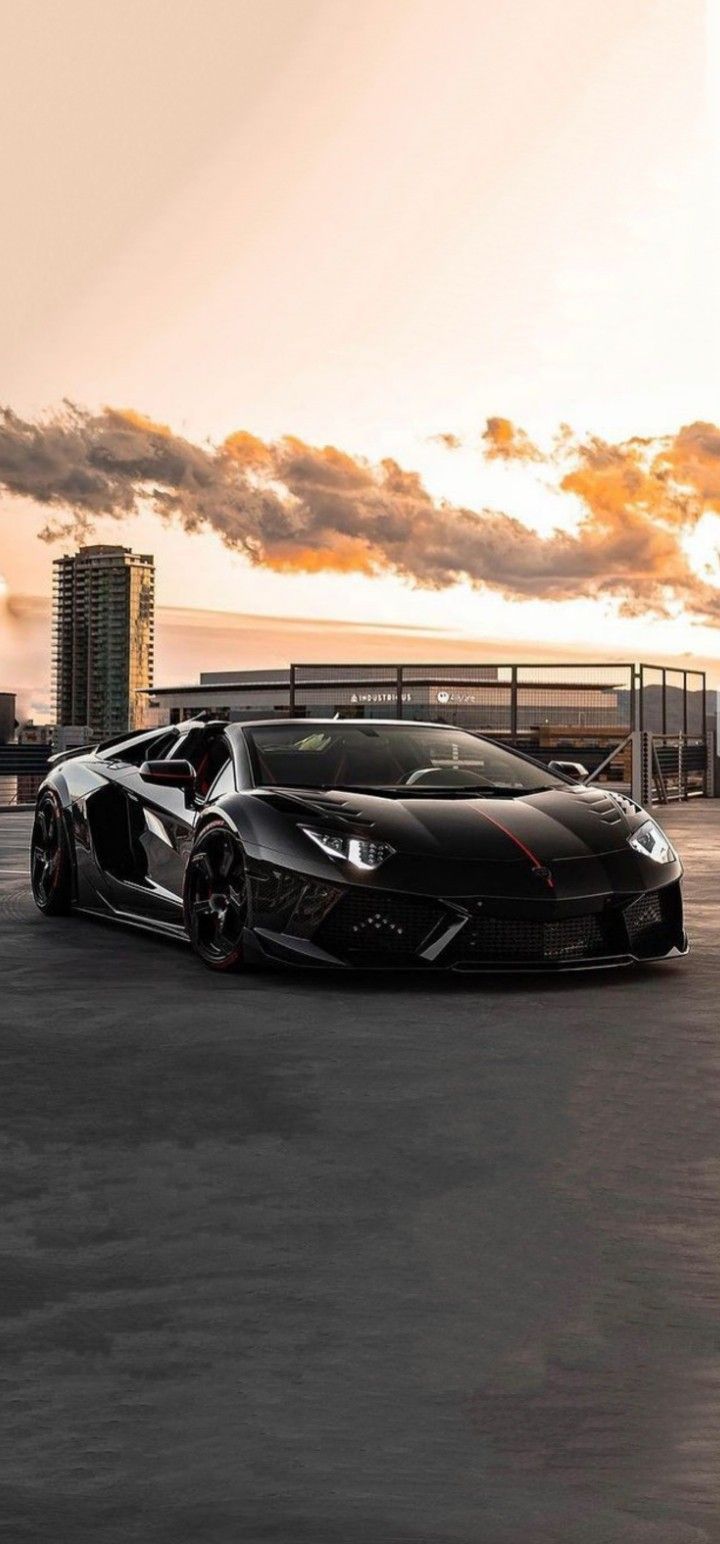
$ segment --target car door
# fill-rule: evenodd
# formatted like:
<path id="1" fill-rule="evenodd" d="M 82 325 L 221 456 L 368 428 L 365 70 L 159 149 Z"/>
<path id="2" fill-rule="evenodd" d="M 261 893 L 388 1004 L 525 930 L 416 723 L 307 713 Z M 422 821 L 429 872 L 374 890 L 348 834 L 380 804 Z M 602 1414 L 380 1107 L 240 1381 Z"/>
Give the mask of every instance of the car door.
<path id="1" fill-rule="evenodd" d="M 207 730 L 195 727 L 175 743 L 171 759 L 189 760 L 196 771 L 197 782 L 194 794 L 189 795 L 182 789 L 147 783 L 142 777 L 140 766 L 129 769 L 122 780 L 129 807 L 128 814 L 140 871 L 137 881 L 124 886 L 125 901 L 133 910 L 159 922 L 181 925 L 184 875 L 197 817 L 213 788 L 232 763 L 231 750 L 225 736 L 214 725 Z"/>
<path id="2" fill-rule="evenodd" d="M 116 903 L 150 920 L 182 925 L 182 891 L 185 866 L 198 810 L 191 797 L 181 789 L 149 785 L 141 777 L 139 768 L 132 768 L 121 779 L 128 808 L 128 818 L 133 848 L 138 858 L 136 873 L 115 888 Z"/>
<path id="3" fill-rule="evenodd" d="M 152 888 L 148 883 L 148 864 L 141 840 L 146 827 L 139 790 L 139 768 L 143 761 L 157 750 L 160 756 L 169 756 L 178 738 L 177 730 L 131 737 L 115 746 L 103 748 L 94 756 L 69 763 L 65 774 L 71 801 L 71 815 L 76 856 L 79 904 L 92 908 L 124 913 L 142 912 Z M 150 912 L 156 915 L 158 908 L 151 904 Z"/>
<path id="4" fill-rule="evenodd" d="M 182 920 L 177 871 L 159 874 L 162 865 L 154 849 L 161 840 L 162 822 L 176 816 L 178 841 L 186 830 L 191 832 L 195 811 L 175 798 L 176 789 L 150 789 L 139 775 L 145 758 L 171 756 L 178 743 L 178 731 L 170 732 L 139 737 L 99 754 L 92 764 L 94 786 L 77 804 L 74 814 L 76 851 L 87 845 L 90 866 L 87 870 L 95 900 L 113 913 L 180 925 Z M 83 903 L 93 905 L 92 894 L 82 896 Z M 163 854 L 167 849 L 167 841 L 162 842 Z M 152 807 L 157 802 L 157 815 Z"/>

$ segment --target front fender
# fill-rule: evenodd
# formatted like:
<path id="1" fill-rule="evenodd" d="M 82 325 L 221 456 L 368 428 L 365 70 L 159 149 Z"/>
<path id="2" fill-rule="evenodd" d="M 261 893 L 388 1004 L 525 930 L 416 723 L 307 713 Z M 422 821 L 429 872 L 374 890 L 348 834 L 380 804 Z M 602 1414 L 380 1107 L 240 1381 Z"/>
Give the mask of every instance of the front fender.
<path id="1" fill-rule="evenodd" d="M 69 855 L 71 882 L 71 897 L 75 903 L 78 898 L 78 876 L 77 853 L 73 823 L 72 795 L 67 780 L 60 767 L 53 767 L 49 771 L 39 786 L 35 802 L 35 808 L 43 794 L 52 793 L 59 802 Z"/>
<path id="2" fill-rule="evenodd" d="M 203 811 L 196 824 L 197 835 L 211 819 L 222 819 L 237 836 L 249 857 L 277 864 L 322 880 L 332 879 L 335 883 L 342 882 L 336 867 L 301 831 L 302 813 L 300 809 L 296 818 L 275 808 L 264 799 L 257 798 L 251 793 L 236 792 L 227 795 Z"/>
<path id="3" fill-rule="evenodd" d="M 257 856 L 260 848 L 288 848 L 288 857 L 292 844 L 293 829 L 286 819 L 248 792 L 232 792 L 203 809 L 196 822 L 195 830 L 197 835 L 213 820 L 222 819 L 237 836 L 245 849 Z"/>

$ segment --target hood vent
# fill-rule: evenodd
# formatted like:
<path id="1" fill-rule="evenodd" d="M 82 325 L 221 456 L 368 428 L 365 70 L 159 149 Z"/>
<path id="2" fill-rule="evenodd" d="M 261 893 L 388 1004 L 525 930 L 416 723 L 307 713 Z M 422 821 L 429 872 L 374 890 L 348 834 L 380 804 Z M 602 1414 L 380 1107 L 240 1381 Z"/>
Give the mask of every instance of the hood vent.
<path id="1" fill-rule="evenodd" d="M 373 829 L 375 823 L 359 809 L 346 800 L 319 792 L 289 789 L 280 787 L 276 790 L 259 790 L 257 796 L 282 813 L 321 816 L 327 825 L 343 828 L 359 826 L 365 829 Z"/>
<path id="2" fill-rule="evenodd" d="M 573 790 L 576 798 L 588 809 L 608 826 L 622 824 L 623 814 L 614 797 L 610 794 L 600 789 L 592 787 L 587 787 L 582 789 Z"/>

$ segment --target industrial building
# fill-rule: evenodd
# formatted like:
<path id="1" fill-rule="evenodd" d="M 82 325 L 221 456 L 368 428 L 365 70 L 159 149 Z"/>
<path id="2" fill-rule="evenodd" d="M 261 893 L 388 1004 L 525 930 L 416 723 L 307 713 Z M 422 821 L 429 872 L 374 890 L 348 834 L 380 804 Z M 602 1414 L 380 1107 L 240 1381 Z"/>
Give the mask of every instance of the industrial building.
<path id="1" fill-rule="evenodd" d="M 176 722 L 203 713 L 235 721 L 272 715 L 366 717 L 397 717 L 429 719 L 513 735 L 530 730 L 539 732 L 546 727 L 614 731 L 629 709 L 630 686 L 624 668 L 529 667 L 489 664 L 472 666 L 295 664 L 285 669 L 212 672 L 202 672 L 197 683 L 154 688 L 148 695 L 156 723 Z"/>

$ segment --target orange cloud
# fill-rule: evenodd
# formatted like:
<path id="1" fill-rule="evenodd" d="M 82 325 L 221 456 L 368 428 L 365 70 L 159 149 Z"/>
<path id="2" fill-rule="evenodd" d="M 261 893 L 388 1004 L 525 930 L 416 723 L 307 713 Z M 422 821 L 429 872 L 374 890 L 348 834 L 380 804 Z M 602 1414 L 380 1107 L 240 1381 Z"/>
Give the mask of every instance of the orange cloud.
<path id="1" fill-rule="evenodd" d="M 220 448 L 221 453 L 241 466 L 253 470 L 260 471 L 267 470 L 271 462 L 271 456 L 268 448 L 262 440 L 247 431 L 239 430 L 227 437 Z"/>
<path id="2" fill-rule="evenodd" d="M 169 438 L 172 432 L 169 426 L 156 423 L 148 417 L 131 408 L 119 409 L 109 407 L 104 409 L 110 420 L 134 428 L 151 435 L 158 435 Z"/>
<path id="3" fill-rule="evenodd" d="M 462 440 L 458 435 L 448 432 L 441 432 L 436 434 L 429 436 L 429 442 L 438 444 L 448 450 L 453 451 L 462 447 Z"/>
<path id="4" fill-rule="evenodd" d="M 487 418 L 486 427 L 483 433 L 485 459 L 517 460 L 537 462 L 543 460 L 542 454 L 529 438 L 525 432 L 513 424 L 509 419 L 502 417 Z"/>
<path id="5" fill-rule="evenodd" d="M 665 444 L 655 457 L 658 476 L 668 473 L 679 487 L 693 492 L 705 508 L 720 513 L 720 429 L 708 422 L 696 422 L 681 429 L 676 436 Z"/>
<path id="6" fill-rule="evenodd" d="M 368 544 L 357 538 L 338 538 L 326 546 L 312 547 L 280 542 L 271 544 L 266 549 L 263 562 L 266 566 L 276 571 L 289 573 L 298 572 L 314 573 L 324 571 L 343 573 L 361 573 L 369 576 L 377 573 L 378 565 Z"/>
<path id="7" fill-rule="evenodd" d="M 647 465 L 637 444 L 609 445 L 598 439 L 575 449 L 573 455 L 574 464 L 559 481 L 562 490 L 576 494 L 584 501 L 594 520 L 608 528 L 632 514 L 675 526 L 690 523 L 696 515 L 690 495 L 683 492 L 653 460 Z"/>

